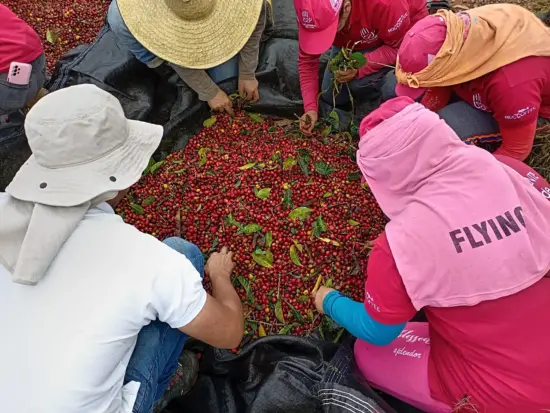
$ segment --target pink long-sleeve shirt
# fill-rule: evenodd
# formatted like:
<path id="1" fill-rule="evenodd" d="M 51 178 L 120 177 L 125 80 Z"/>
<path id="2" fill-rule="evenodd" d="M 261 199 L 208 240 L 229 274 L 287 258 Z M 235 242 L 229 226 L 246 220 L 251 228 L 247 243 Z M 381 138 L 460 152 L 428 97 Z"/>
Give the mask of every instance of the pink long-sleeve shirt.
<path id="1" fill-rule="evenodd" d="M 428 16 L 428 13 L 425 0 L 357 0 L 352 3 L 352 9 L 347 26 L 336 35 L 333 45 L 337 47 L 349 47 L 358 42 L 354 50 L 376 49 L 365 54 L 369 62 L 366 66 L 360 69 L 357 77 L 361 78 L 375 72 L 384 66 L 375 64 L 394 65 L 396 60 L 398 47 L 409 28 L 422 18 Z M 300 47 L 298 62 L 300 81 L 305 111 L 318 110 L 317 97 L 319 93 L 319 77 L 320 55 L 310 55 L 303 52 Z"/>

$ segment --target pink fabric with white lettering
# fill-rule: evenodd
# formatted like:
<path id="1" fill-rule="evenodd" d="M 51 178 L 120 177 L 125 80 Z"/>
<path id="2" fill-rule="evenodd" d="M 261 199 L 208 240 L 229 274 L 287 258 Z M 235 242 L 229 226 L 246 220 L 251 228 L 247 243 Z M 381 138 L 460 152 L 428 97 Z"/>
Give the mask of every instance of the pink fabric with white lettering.
<path id="1" fill-rule="evenodd" d="M 484 150 L 463 144 L 451 128 L 434 113 L 417 103 L 412 103 L 371 129 L 360 141 L 356 159 L 360 168 L 382 209 L 391 220 L 386 227 L 386 234 L 398 269 L 411 300 L 417 310 L 425 306 L 442 307 L 470 306 L 486 301 L 508 296 L 523 290 L 541 279 L 550 269 L 550 204 L 525 179 Z M 391 113 L 387 106 L 401 104 L 400 100 L 389 100 L 362 121 L 367 122 L 380 111 Z"/>
<path id="2" fill-rule="evenodd" d="M 413 323 L 408 324 L 397 339 L 387 346 L 377 346 L 361 340 L 356 341 L 354 349 L 356 363 L 363 376 L 374 387 L 427 413 L 451 412 L 451 407 L 431 398 L 428 377 L 428 362 L 430 350 L 429 330 L 428 323 Z"/>

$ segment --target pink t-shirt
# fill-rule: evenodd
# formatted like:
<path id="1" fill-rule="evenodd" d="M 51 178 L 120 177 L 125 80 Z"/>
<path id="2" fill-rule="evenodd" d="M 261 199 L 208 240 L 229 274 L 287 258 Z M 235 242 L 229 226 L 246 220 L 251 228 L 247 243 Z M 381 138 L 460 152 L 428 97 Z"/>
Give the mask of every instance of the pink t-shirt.
<path id="1" fill-rule="evenodd" d="M 432 397 L 452 407 L 466 395 L 470 396 L 470 402 L 483 408 L 477 411 L 489 413 L 535 413 L 550 405 L 550 331 L 547 327 L 550 323 L 550 278 L 544 278 L 534 285 L 519 293 L 492 301 L 487 301 L 471 307 L 432 308 L 426 307 L 425 312 L 429 322 L 431 345 L 428 372 L 428 377 Z M 385 233 L 378 238 L 370 257 L 367 272 L 365 307 L 370 316 L 376 321 L 387 324 L 396 324 L 409 321 L 415 315 L 416 311 L 410 300 L 392 255 Z"/>
<path id="2" fill-rule="evenodd" d="M 9 9 L 0 3 L 0 73 L 4 73 L 8 71 L 11 63 L 13 62 L 30 63 L 39 57 L 44 51 L 39 36 L 29 25 L 19 18 Z"/>

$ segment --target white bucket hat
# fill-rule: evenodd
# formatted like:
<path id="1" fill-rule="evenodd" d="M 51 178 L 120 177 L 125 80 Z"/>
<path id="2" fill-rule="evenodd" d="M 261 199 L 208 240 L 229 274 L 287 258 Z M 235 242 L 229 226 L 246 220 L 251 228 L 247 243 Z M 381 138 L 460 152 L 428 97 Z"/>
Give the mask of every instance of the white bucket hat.
<path id="1" fill-rule="evenodd" d="M 25 122 L 25 129 L 33 154 L 21 168 L 6 190 L 11 196 L 7 202 L 0 204 L 0 262 L 12 275 L 12 282 L 28 285 L 35 285 L 43 278 L 51 264 L 66 241 L 76 229 L 89 209 L 102 202 L 114 198 L 118 192 L 131 186 L 139 179 L 151 156 L 161 141 L 163 130 L 161 126 L 126 119 L 122 107 L 115 97 L 93 85 L 79 85 L 53 92 L 42 99 L 30 110 Z"/>
<path id="2" fill-rule="evenodd" d="M 28 113 L 25 123 L 25 131 L 33 154 L 20 169 L 5 191 L 19 200 L 52 206 L 71 207 L 91 200 L 103 193 L 124 190 L 138 181 L 162 138 L 163 130 L 161 126 L 127 119 L 119 102 L 114 96 L 93 85 L 77 85 L 54 92 L 41 99 Z"/>

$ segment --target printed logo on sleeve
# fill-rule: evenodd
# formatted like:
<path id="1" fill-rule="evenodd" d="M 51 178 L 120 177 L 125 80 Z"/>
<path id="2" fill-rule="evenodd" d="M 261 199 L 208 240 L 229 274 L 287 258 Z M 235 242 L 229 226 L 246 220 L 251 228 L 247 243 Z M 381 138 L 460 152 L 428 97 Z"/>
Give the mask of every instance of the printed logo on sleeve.
<path id="1" fill-rule="evenodd" d="M 524 107 L 526 108 L 519 109 L 515 114 L 511 115 L 505 115 L 504 118 L 508 120 L 517 120 L 522 118 L 535 111 L 537 109 L 534 107 Z"/>
<path id="2" fill-rule="evenodd" d="M 388 33 L 391 33 L 396 31 L 400 28 L 403 23 L 404 20 L 408 17 L 409 13 L 407 12 L 405 13 L 399 17 L 395 25 L 388 29 Z"/>
<path id="3" fill-rule="evenodd" d="M 474 107 L 480 110 L 485 111 L 489 111 L 488 107 L 483 103 L 480 93 L 476 93 L 472 95 L 472 99 Z"/>
<path id="4" fill-rule="evenodd" d="M 375 303 L 373 298 L 367 290 L 366 295 L 366 301 L 371 308 L 378 312 L 381 312 L 380 307 Z"/>
<path id="5" fill-rule="evenodd" d="M 378 40 L 378 36 L 375 32 L 371 31 L 367 28 L 363 28 L 360 30 L 360 34 L 363 43 L 370 43 L 374 42 Z"/>

